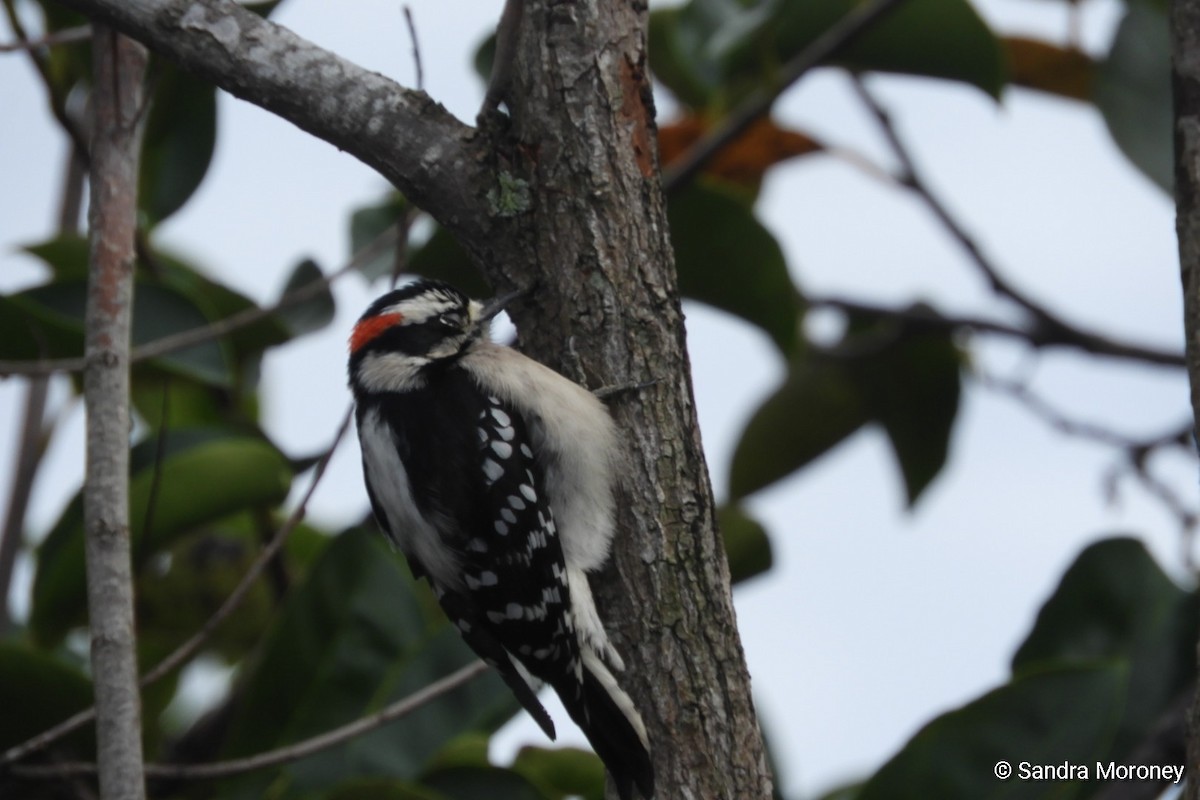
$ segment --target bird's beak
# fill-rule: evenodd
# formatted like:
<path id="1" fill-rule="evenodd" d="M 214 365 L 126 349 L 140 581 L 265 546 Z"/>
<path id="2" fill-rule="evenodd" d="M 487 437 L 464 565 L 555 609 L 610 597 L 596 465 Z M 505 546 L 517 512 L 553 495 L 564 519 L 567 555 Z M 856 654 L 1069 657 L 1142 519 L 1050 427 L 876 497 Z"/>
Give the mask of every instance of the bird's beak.
<path id="1" fill-rule="evenodd" d="M 478 321 L 483 322 L 489 321 L 502 311 L 513 301 L 529 293 L 530 288 L 526 288 L 516 290 L 494 298 L 487 302 L 483 307 L 478 316 Z"/>

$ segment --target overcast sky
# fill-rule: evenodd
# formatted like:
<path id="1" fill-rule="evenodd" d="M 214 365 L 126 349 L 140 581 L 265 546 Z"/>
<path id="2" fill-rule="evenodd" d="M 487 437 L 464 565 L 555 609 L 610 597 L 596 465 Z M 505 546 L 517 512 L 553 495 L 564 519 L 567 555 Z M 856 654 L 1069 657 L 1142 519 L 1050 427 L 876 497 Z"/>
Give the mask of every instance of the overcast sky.
<path id="1" fill-rule="evenodd" d="M 1163 506 L 1127 480 L 1111 503 L 1102 479 L 1119 454 L 1093 442 L 1062 437 L 1011 399 L 968 380 L 947 469 L 911 514 L 883 435 L 866 430 L 804 472 L 754 497 L 750 506 L 772 533 L 777 567 L 736 591 L 739 620 L 760 712 L 781 763 L 781 785 L 794 797 L 809 797 L 841 781 L 863 777 L 897 750 L 922 723 L 1004 681 L 1009 659 L 1065 567 L 1090 540 L 1128 531 L 1144 537 L 1172 575 L 1183 576 L 1179 528 Z M 876 76 L 870 80 L 934 188 L 1011 281 L 1072 321 L 1117 337 L 1163 348 L 1183 348 L 1173 208 L 1168 198 L 1125 162 L 1092 108 L 1012 89 L 999 105 L 977 90 L 920 79 Z M 348 211 L 382 196 L 387 184 L 356 160 L 245 103 L 221 96 L 219 146 L 211 172 L 193 201 L 159 230 L 157 242 L 191 257 L 258 301 L 272 299 L 293 264 L 310 255 L 329 271 L 346 260 Z M 795 279 L 807 290 L 898 304 L 925 299 L 947 312 L 1006 316 L 968 260 L 915 200 L 840 159 L 817 155 L 773 170 L 764 187 L 760 215 L 785 248 Z M 1025 380 L 1038 395 L 1071 415 L 1131 435 L 1148 436 L 1174 429 L 1190 415 L 1183 370 L 1128 366 L 1068 353 L 1033 354 L 1011 343 L 978 339 L 971 351 L 976 371 Z M 23 58 L 0 55 L 0 289 L 9 290 L 40 280 L 40 269 L 13 248 L 52 235 L 63 144 Z M 327 444 L 349 399 L 344 382 L 345 334 L 364 306 L 381 290 L 352 277 L 337 284 L 338 318 L 328 331 L 267 357 L 263 425 L 290 454 L 309 453 Z M 731 449 L 747 416 L 783 376 L 783 363 L 763 335 L 732 317 L 689 303 L 689 337 L 702 429 L 715 489 L 723 495 Z M 415 79 L 407 33 L 396 2 L 288 0 L 275 19 L 344 56 L 411 86 Z M 429 93 L 464 120 L 471 120 L 483 94 L 468 59 L 498 15 L 498 0 L 412 0 Z M 820 70 L 785 95 L 778 118 L 885 166 L 893 165 L 880 137 L 838 71 Z M 42 535 L 80 480 L 82 416 L 77 407 L 53 443 L 34 496 L 30 536 Z M 315 521 L 334 527 L 359 518 L 367 509 L 355 443 L 346 442 L 311 507 Z M 990 0 L 977 5 L 998 30 L 1065 39 L 1066 2 Z M 0 382 L 0 485 L 7 488 L 19 409 L 16 381 Z M 1115 0 L 1083 0 L 1084 42 L 1096 52 L 1105 49 L 1121 7 Z M 1171 453 L 1150 466 L 1194 506 L 1195 462 Z M 505 736 L 501 757 L 522 742 L 543 742 L 534 724 L 521 720 Z M 669 98 L 659 97 L 660 119 L 671 115 Z"/>

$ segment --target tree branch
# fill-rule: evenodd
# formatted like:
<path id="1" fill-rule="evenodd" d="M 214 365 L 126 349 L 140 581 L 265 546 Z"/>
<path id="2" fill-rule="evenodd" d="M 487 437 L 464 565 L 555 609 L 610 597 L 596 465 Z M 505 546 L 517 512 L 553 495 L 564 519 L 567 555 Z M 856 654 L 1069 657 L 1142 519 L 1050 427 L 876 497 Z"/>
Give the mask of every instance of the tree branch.
<path id="1" fill-rule="evenodd" d="M 488 670 L 488 666 L 482 660 L 474 662 L 371 715 L 302 741 L 248 757 L 206 764 L 148 764 L 145 769 L 147 777 L 159 779 L 184 780 L 199 780 L 223 778 L 296 761 L 336 746 L 405 716 L 463 685 Z M 13 767 L 13 774 L 27 778 L 61 778 L 96 774 L 97 764 L 73 762 L 53 765 Z"/>
<path id="2" fill-rule="evenodd" d="M 483 148 L 473 129 L 459 121 L 422 91 L 407 90 L 388 78 L 362 68 L 323 49 L 229 0 L 59 0 L 60 4 L 86 14 L 132 36 L 181 67 L 207 79 L 228 92 L 276 114 L 370 165 L 451 231 L 481 243 L 491 226 L 485 196 L 492 183 Z"/>
<path id="3" fill-rule="evenodd" d="M 130 403 L 129 353 L 137 212 L 137 173 L 144 116 L 142 87 L 147 59 L 146 51 L 138 44 L 100 26 L 93 41 L 93 120 L 89 276 L 85 328 L 84 396 L 87 408 L 87 466 L 83 496 L 87 585 L 93 683 L 96 697 L 98 758 L 101 795 L 104 800 L 136 800 L 145 796 L 134 622 L 128 503 Z"/>
<path id="4" fill-rule="evenodd" d="M 766 115 L 777 98 L 811 69 L 833 58 L 886 15 L 900 5 L 904 0 L 875 0 L 870 4 L 857 6 L 785 64 L 781 70 L 778 82 L 773 88 L 756 90 L 722 120 L 721 124 L 682 155 L 663 175 L 663 190 L 670 193 L 689 183 L 717 153 L 746 131 L 756 120 Z"/>
<path id="5" fill-rule="evenodd" d="M 910 152 L 899 136 L 887 112 L 866 88 L 860 76 L 855 76 L 854 85 L 861 100 L 877 120 L 890 146 L 901 165 L 901 173 L 896 180 L 917 194 L 954 240 L 961 245 L 994 292 L 1013 301 L 1030 313 L 1034 326 L 1030 337 L 1031 341 L 1051 341 L 1055 343 L 1072 345 L 1089 352 L 1100 352 L 1112 355 L 1122 354 L 1131 357 L 1140 357 L 1151 354 L 1137 347 L 1131 353 L 1126 346 L 1094 332 L 1085 331 L 1067 322 L 1042 304 L 1027 295 L 1006 279 L 949 211 L 933 193 L 918 172 Z"/>
<path id="6" fill-rule="evenodd" d="M 937 330 L 958 331 L 996 335 L 1023 341 L 1036 348 L 1055 347 L 1069 347 L 1093 354 L 1132 360 L 1165 367 L 1180 367 L 1184 365 L 1184 356 L 1176 352 L 1160 350 L 1078 331 L 1065 335 L 1062 328 L 1034 327 L 1030 329 L 979 318 L 944 315 L 932 309 L 919 307 L 897 308 L 840 297 L 818 297 L 804 297 L 805 304 L 811 308 L 830 308 L 850 313 L 859 313 L 884 318 L 921 324 Z"/>

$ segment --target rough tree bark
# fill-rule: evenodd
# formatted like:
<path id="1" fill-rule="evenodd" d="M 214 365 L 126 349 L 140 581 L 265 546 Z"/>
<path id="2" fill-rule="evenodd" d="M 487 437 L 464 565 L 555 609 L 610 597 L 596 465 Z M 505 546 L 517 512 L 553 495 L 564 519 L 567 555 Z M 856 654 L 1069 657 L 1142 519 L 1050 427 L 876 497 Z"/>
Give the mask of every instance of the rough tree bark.
<path id="1" fill-rule="evenodd" d="M 96 27 L 93 40 L 93 126 L 91 154 L 90 270 L 86 314 L 84 394 L 87 411 L 87 461 L 83 497 L 92 671 L 97 711 L 97 757 L 102 800 L 136 800 L 145 796 L 141 734 L 141 708 L 136 665 L 128 496 L 130 414 L 129 409 L 129 358 L 137 209 L 136 194 L 143 112 L 143 83 L 147 52 L 138 44 L 101 25 Z"/>
<path id="2" fill-rule="evenodd" d="M 526 351 L 594 388 L 654 381 L 648 388 L 617 394 L 612 407 L 630 442 L 614 568 L 594 582 L 629 669 L 625 681 L 647 720 L 658 779 L 658 798 L 737 799 L 770 798 L 771 782 L 734 618 L 727 567 L 714 521 L 713 500 L 700 443 L 660 179 L 645 47 L 646 3 L 635 0 L 528 0 L 519 24 L 509 101 L 511 123 L 491 113 L 483 132 L 462 124 L 427 97 L 331 55 L 226 0 L 59 0 L 119 29 L 228 91 L 277 113 L 371 165 L 453 232 L 498 288 L 537 287 L 512 310 Z"/>
<path id="3" fill-rule="evenodd" d="M 1172 74 L 1175 122 L 1174 137 L 1175 163 L 1175 191 L 1177 210 L 1177 229 L 1183 290 L 1187 370 L 1189 377 L 1194 418 L 1198 421 L 1193 433 L 1200 434 L 1200 0 L 1173 0 L 1170 11 L 1173 68 Z M 1200 781 L 1194 771 L 1200 764 L 1200 693 L 1196 694 L 1188 718 L 1187 762 L 1190 773 L 1184 797 L 1188 800 L 1200 800 Z"/>

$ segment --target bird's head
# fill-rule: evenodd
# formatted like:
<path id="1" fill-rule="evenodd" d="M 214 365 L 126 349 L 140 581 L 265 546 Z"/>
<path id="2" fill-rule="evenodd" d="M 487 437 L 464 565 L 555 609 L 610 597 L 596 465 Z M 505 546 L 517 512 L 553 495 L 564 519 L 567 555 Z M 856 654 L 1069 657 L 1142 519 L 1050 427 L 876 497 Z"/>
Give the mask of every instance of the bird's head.
<path id="1" fill-rule="evenodd" d="M 475 343 L 487 338 L 491 320 L 512 296 L 502 297 L 485 305 L 469 298 L 456 288 L 440 281 L 420 280 L 394 290 L 376 300 L 356 323 L 349 341 L 350 358 L 349 363 L 350 381 L 353 388 L 374 391 L 403 391 L 419 385 L 425 378 L 424 371 L 432 366 L 452 360 L 467 352 Z"/>

